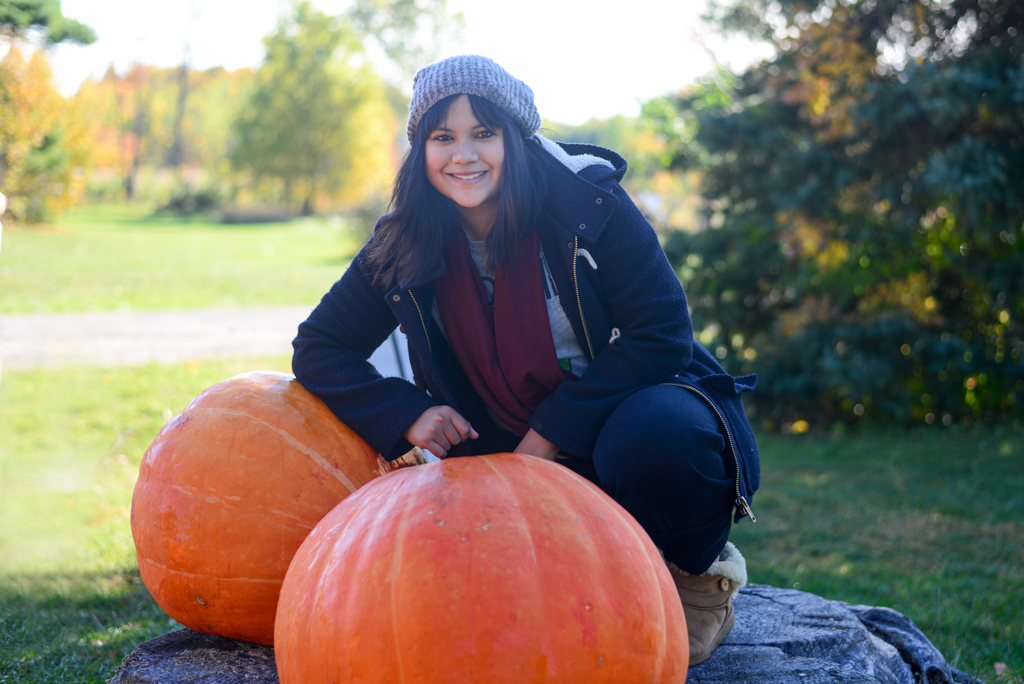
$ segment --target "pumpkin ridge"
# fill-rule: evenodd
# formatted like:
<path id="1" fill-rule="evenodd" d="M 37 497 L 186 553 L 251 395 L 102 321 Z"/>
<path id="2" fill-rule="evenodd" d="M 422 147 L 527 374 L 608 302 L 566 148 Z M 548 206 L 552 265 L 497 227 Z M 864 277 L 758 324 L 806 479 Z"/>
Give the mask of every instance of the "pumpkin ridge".
<path id="1" fill-rule="evenodd" d="M 229 508 L 237 507 L 232 503 L 226 502 L 220 497 L 202 495 L 198 492 L 198 488 L 190 488 L 175 484 L 171 488 L 190 498 L 200 498 L 207 503 L 217 503 Z"/>
<path id="2" fill-rule="evenodd" d="M 223 408 L 205 408 L 201 410 L 206 412 L 224 414 L 247 418 L 266 427 L 283 438 L 289 446 L 305 454 L 349 489 L 350 493 L 355 492 L 357 488 L 345 474 L 316 451 L 303 444 L 286 431 L 282 430 L 266 421 L 241 411 Z"/>
<path id="3" fill-rule="evenodd" d="M 304 528 L 312 530 L 314 526 L 306 524 L 306 521 L 302 517 L 282 511 L 278 509 L 272 509 L 268 512 L 286 518 L 292 519 L 303 524 L 296 525 L 294 526 L 300 528 Z"/>
<path id="4" fill-rule="evenodd" d="M 481 458 L 494 472 L 506 487 L 511 495 L 512 499 L 515 501 L 517 510 L 521 519 L 523 509 L 518 496 L 515 490 L 508 481 L 504 475 L 490 462 L 491 456 Z M 526 533 L 527 538 L 529 542 L 533 563 L 537 564 L 537 559 L 535 543 L 529 525 L 524 522 L 521 526 Z"/>
<path id="5" fill-rule="evenodd" d="M 302 557 L 303 561 L 307 562 L 310 568 L 316 568 L 319 579 L 311 584 L 311 593 L 316 597 L 315 601 L 320 602 L 328 588 L 327 584 L 328 578 L 332 575 L 337 559 L 329 553 L 329 547 L 324 544 L 324 539 L 330 537 L 335 530 L 327 528 L 320 538 L 316 539 L 311 553 Z M 300 614 L 300 619 L 307 624 L 312 621 L 312 616 L 308 614 Z M 287 644 L 285 649 L 278 649 L 276 626 L 275 620 L 275 652 L 288 651 Z M 298 551 L 289 567 L 289 572 L 296 567 L 296 560 L 299 556 Z M 321 655 L 315 651 L 315 658 L 313 662 L 320 664 Z"/>
<path id="6" fill-rule="evenodd" d="M 593 502 L 593 508 L 588 509 L 592 514 L 595 509 L 611 512 L 629 532 L 631 538 L 639 549 L 645 548 L 645 539 L 637 531 L 631 518 L 624 517 L 617 504 L 601 490 L 587 480 L 584 485 Z M 663 588 L 652 565 L 647 565 L 646 569 L 649 579 L 657 586 L 659 598 L 658 605 L 660 612 L 660 627 L 658 631 L 667 637 L 668 633 Z M 551 475 L 544 474 L 556 482 L 570 484 L 578 478 L 568 469 L 546 460 L 543 465 L 554 465 L 554 468 L 545 468 Z M 660 681 L 667 656 L 668 638 L 663 638 L 656 659 L 655 678 L 651 681 Z M 565 510 L 575 510 L 571 499 L 566 498 L 563 492 L 559 491 L 554 493 Z M 672 598 L 676 598 L 674 592 Z"/>
<path id="7" fill-rule="evenodd" d="M 665 613 L 665 602 L 661 584 L 653 570 L 653 566 L 648 565 L 649 574 L 654 574 L 653 581 L 654 585 L 658 587 L 658 593 L 661 600 L 657 601 L 660 609 L 661 622 L 659 632 L 665 636 L 661 641 L 658 657 L 656 661 L 656 669 L 654 681 L 660 681 L 665 659 L 667 655 L 668 640 L 667 619 Z M 642 548 L 644 545 L 644 541 L 637 533 L 630 521 L 625 519 L 617 509 L 613 506 L 605 506 L 609 509 L 617 516 L 630 531 L 633 537 Z"/>
<path id="8" fill-rule="evenodd" d="M 525 481 L 528 489 L 544 490 L 546 497 L 550 503 L 546 511 L 552 520 L 576 518 L 578 534 L 588 534 L 598 530 L 603 522 L 601 514 L 607 503 L 603 494 L 597 495 L 592 484 L 585 481 L 581 483 L 581 478 L 564 466 L 552 461 L 543 460 L 528 472 L 532 479 Z M 591 567 L 592 571 L 587 584 L 593 587 L 585 593 L 591 594 L 586 601 L 587 607 L 599 605 L 610 606 L 616 603 L 605 589 L 603 583 L 595 578 L 608 575 L 608 559 L 589 544 L 581 542 L 577 536 L 572 539 L 579 553 L 578 562 L 584 567 Z M 579 622 L 580 636 L 585 644 L 588 639 L 587 626 Z M 595 646 L 599 640 L 598 633 L 605 631 L 598 627 L 596 631 L 590 632 L 589 637 Z"/>
<path id="9" fill-rule="evenodd" d="M 174 569 L 147 558 L 144 562 L 159 568 L 171 574 L 194 578 L 202 578 L 207 575 L 198 573 L 190 573 L 183 570 Z M 249 582 L 279 584 L 283 583 L 283 578 L 279 579 L 232 577 L 220 578 L 220 582 Z"/>
<path id="10" fill-rule="evenodd" d="M 416 503 L 415 494 L 407 496 L 398 522 L 395 537 L 395 550 L 392 560 L 392 567 L 389 575 L 392 619 L 392 629 L 395 645 L 395 655 L 398 667 L 399 684 L 404 684 L 405 680 L 401 646 L 398 631 L 397 596 L 398 576 L 401 572 L 404 540 L 404 528 L 408 522 L 409 510 Z"/>

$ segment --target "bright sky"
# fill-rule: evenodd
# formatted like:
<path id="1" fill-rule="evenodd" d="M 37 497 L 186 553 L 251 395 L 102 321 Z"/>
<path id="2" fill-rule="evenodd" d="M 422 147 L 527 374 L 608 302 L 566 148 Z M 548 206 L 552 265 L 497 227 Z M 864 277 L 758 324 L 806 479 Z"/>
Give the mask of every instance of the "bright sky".
<path id="1" fill-rule="evenodd" d="M 491 57 L 534 90 L 539 110 L 547 119 L 572 124 L 619 114 L 637 116 L 640 102 L 684 87 L 714 67 L 708 48 L 721 62 L 739 68 L 765 55 L 765 50 L 739 40 L 724 41 L 708 34 L 698 19 L 704 4 L 697 0 L 448 0 L 449 9 L 462 12 L 466 21 L 462 44 L 442 46 L 443 56 L 471 52 Z M 263 56 L 262 37 L 271 32 L 292 3 L 288 0 L 63 0 L 62 13 L 94 28 L 99 40 L 90 46 L 59 45 L 51 55 L 59 88 L 67 95 L 73 94 L 87 77 L 100 78 L 111 63 L 121 72 L 133 62 L 167 66 L 180 65 L 187 44 L 194 69 L 223 66 L 229 69 L 258 66 Z M 328 13 L 342 12 L 349 0 L 313 0 L 316 7 Z"/>

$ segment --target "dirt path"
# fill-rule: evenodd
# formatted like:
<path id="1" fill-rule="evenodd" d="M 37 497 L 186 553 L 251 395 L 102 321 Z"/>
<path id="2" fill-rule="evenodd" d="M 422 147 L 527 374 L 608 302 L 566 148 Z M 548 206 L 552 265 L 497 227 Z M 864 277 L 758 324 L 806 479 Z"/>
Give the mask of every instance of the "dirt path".
<path id="1" fill-rule="evenodd" d="M 11 315 L 0 316 L 0 359 L 5 370 L 66 367 L 80 365 L 97 366 L 138 365 L 151 362 L 174 363 L 203 358 L 289 354 L 298 326 L 310 313 L 312 306 L 299 306 L 152 312 L 105 312 Z M 385 342 L 370 359 L 382 374 L 395 376 L 408 375 L 409 366 L 404 339 L 398 339 L 402 359 L 400 368 L 392 340 Z"/>

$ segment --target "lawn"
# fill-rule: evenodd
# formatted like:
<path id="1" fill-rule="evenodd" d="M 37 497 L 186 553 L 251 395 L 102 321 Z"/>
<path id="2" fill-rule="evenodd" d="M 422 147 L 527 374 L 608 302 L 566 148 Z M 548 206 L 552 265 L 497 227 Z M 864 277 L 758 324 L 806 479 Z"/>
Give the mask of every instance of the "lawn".
<path id="1" fill-rule="evenodd" d="M 124 207 L 82 207 L 53 226 L 5 228 L 0 259 L 0 314 L 63 312 L 95 310 L 158 310 L 234 306 L 315 304 L 339 277 L 361 243 L 340 221 L 315 218 L 277 224 L 229 226 L 210 222 L 150 217 L 145 208 L 132 205 Z"/>
<path id="2" fill-rule="evenodd" d="M 796 588 L 851 603 L 889 606 L 912 618 L 954 666 L 988 681 L 995 681 L 995 663 L 1004 663 L 1020 676 L 1024 671 L 1024 509 L 1024 429 L 978 425 L 969 429 L 931 427 L 912 430 L 869 431 L 842 437 L 760 435 L 764 471 L 762 487 L 754 503 L 759 522 L 736 525 L 732 539 L 746 555 L 751 582 Z"/>
<path id="3" fill-rule="evenodd" d="M 751 581 L 795 588 L 850 602 L 891 606 L 913 619 L 956 667 L 994 683 L 996 662 L 1024 674 L 1024 429 L 1018 426 L 931 427 L 912 430 L 870 430 L 842 435 L 760 435 L 764 475 L 754 506 L 759 522 L 736 525 L 733 538 L 748 560 Z M 103 682 L 137 643 L 177 626 L 154 605 L 138 578 L 128 521 L 131 493 L 142 454 L 161 426 L 199 392 L 219 380 L 253 369 L 288 370 L 288 357 L 211 360 L 174 365 L 4 372 L 0 389 L 0 682 Z M 233 305 L 314 303 L 339 276 L 358 244 L 348 233 L 323 220 L 245 227 L 146 218 L 140 209 L 80 209 L 54 227 L 5 231 L 0 269 L 0 314 L 129 308 L 145 310 Z"/>

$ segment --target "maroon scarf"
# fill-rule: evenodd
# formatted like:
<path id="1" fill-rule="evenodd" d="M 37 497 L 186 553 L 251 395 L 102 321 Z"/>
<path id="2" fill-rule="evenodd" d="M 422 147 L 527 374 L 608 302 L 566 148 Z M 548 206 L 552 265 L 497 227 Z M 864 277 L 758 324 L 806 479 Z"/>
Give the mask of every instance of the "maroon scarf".
<path id="1" fill-rule="evenodd" d="M 492 312 L 479 272 L 472 258 L 467 240 L 460 236 L 452 240 L 444 252 L 447 273 L 435 282 L 438 309 L 447 339 L 471 384 L 489 408 L 509 427 L 522 436 L 529 430 L 528 419 L 540 404 L 567 375 L 558 364 L 543 288 L 539 236 L 534 230 L 524 242 L 510 278 L 501 264 L 496 269 L 494 287 L 494 308 Z"/>

